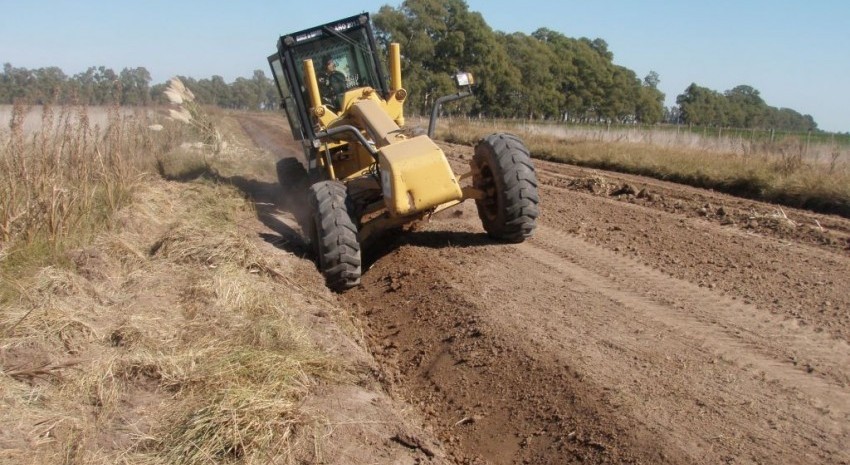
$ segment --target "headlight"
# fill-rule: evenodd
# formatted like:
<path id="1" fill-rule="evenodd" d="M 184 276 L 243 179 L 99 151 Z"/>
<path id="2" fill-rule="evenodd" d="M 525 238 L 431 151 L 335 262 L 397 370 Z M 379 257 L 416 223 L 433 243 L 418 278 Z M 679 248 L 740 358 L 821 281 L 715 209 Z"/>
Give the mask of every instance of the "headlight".
<path id="1" fill-rule="evenodd" d="M 454 76 L 456 82 L 459 87 L 466 87 L 474 85 L 474 79 L 472 73 L 466 72 L 461 72 Z"/>

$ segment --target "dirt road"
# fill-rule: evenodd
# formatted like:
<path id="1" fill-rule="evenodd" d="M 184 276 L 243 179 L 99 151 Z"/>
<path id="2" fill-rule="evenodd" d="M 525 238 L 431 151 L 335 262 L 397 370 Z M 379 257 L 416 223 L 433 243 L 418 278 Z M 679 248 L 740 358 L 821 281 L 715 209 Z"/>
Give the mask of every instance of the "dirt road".
<path id="1" fill-rule="evenodd" d="M 541 190 L 541 216 L 535 237 L 521 245 L 501 245 L 486 239 L 472 204 L 440 214 L 405 235 L 388 239 L 368 254 L 362 286 L 339 297 L 359 320 L 388 391 L 420 411 L 454 463 L 850 463 L 850 258 L 847 220 L 776 207 L 659 181 L 536 161 Z M 258 144 L 280 150 L 281 123 L 270 118 L 252 118 L 243 124 Z M 463 165 L 472 148 L 442 145 L 454 164 Z"/>

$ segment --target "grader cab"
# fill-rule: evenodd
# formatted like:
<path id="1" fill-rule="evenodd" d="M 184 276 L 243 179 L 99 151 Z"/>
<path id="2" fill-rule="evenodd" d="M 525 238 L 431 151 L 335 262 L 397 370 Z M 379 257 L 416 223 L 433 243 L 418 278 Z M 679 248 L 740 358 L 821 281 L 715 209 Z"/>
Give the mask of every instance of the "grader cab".
<path id="1" fill-rule="evenodd" d="M 474 79 L 469 73 L 460 73 L 455 77 L 461 91 L 438 99 L 432 112 L 428 135 L 409 136 L 406 132 L 403 105 L 408 94 L 402 85 L 400 48 L 397 43 L 389 46 L 389 80 L 379 54 L 369 17 L 366 13 L 279 37 L 276 52 L 268 58 L 294 138 L 302 143 L 307 167 L 287 158 L 278 163 L 278 178 L 285 187 L 294 181 L 293 172 L 306 172 L 311 219 L 306 228 L 315 251 L 318 265 L 331 289 L 341 291 L 359 284 L 361 273 L 361 247 L 378 233 L 395 228 L 456 205 L 468 199 L 474 199 L 485 230 L 494 239 L 506 242 L 521 242 L 532 235 L 538 215 L 537 179 L 528 151 L 520 139 L 510 134 L 491 134 L 477 144 L 468 170 L 457 176 L 442 150 L 431 138 L 439 104 L 471 95 Z"/>

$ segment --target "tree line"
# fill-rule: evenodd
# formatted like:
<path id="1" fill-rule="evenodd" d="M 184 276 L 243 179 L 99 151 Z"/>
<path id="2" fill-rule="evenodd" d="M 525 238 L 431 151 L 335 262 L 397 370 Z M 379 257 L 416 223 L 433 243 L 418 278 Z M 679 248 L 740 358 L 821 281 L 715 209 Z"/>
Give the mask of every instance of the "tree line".
<path id="1" fill-rule="evenodd" d="M 144 67 L 124 69 L 118 73 L 104 66 L 90 67 L 85 71 L 68 77 L 59 67 L 49 67 L 33 69 L 14 67 L 9 63 L 5 63 L 0 78 L 0 103 L 10 104 L 17 101 L 40 105 L 48 103 L 98 105 L 117 103 L 125 105 L 148 105 L 152 100 L 149 84 L 151 80 L 150 74 Z"/>
<path id="2" fill-rule="evenodd" d="M 70 76 L 66 75 L 59 67 L 49 67 L 34 69 L 15 67 L 6 62 L 0 75 L 0 103 L 10 104 L 16 101 L 39 105 L 49 104 L 110 105 L 145 105 L 168 102 L 163 95 L 167 83 L 151 84 L 152 78 L 146 67 L 124 68 L 119 73 L 105 66 L 89 67 L 86 71 Z M 199 103 L 237 109 L 274 109 L 280 100 L 273 83 L 262 70 L 255 70 L 251 78 L 239 77 L 229 84 L 220 76 L 204 79 L 179 77 L 195 95 Z"/>
<path id="3" fill-rule="evenodd" d="M 463 111 L 494 117 L 548 119 L 582 122 L 603 121 L 656 123 L 662 119 L 664 94 L 658 90 L 658 75 L 654 72 L 640 80 L 632 70 L 615 64 L 606 42 L 602 39 L 570 38 L 561 33 L 543 28 L 531 34 L 498 32 L 490 28 L 479 12 L 470 11 L 464 0 L 409 0 L 396 7 L 384 6 L 374 17 L 379 42 L 385 46 L 391 42 L 399 42 L 402 48 L 405 85 L 410 95 L 408 102 L 414 111 L 427 112 L 436 98 L 455 91 L 449 76 L 460 70 L 473 72 L 480 82 L 476 100 L 467 104 Z"/>
<path id="4" fill-rule="evenodd" d="M 415 114 L 427 114 L 438 97 L 457 91 L 450 77 L 458 71 L 472 71 L 479 82 L 475 97 L 452 105 L 451 111 L 473 116 L 555 120 L 580 123 L 630 123 L 653 124 L 661 122 L 705 126 L 791 130 L 812 130 L 818 127 L 812 117 L 791 109 L 770 107 L 753 87 L 742 85 L 722 93 L 692 83 L 678 98 L 677 105 L 669 108 L 664 107 L 665 95 L 659 90 L 660 76 L 652 71 L 641 79 L 634 71 L 614 63 L 614 56 L 603 39 L 575 38 L 542 27 L 531 34 L 495 32 L 478 12 L 470 11 L 465 0 L 405 0 L 398 7 L 384 6 L 373 16 L 378 42 L 385 49 L 392 41 L 401 43 L 404 86 L 408 91 L 407 110 Z M 150 73 L 144 68 L 126 68 L 118 73 L 106 67 L 91 67 L 79 74 L 68 76 L 56 67 L 34 69 L 16 68 L 7 63 L 0 78 L 0 104 L 20 99 L 36 104 L 50 102 L 102 105 L 116 102 L 126 105 L 144 105 L 161 102 L 165 83 L 152 85 Z M 278 106 L 279 97 L 272 81 L 259 69 L 249 78 L 238 78 L 229 84 L 220 76 L 202 79 L 181 77 L 200 103 L 240 109 L 269 109 Z"/>
<path id="5" fill-rule="evenodd" d="M 459 108 L 460 112 L 496 117 L 563 120 L 571 122 L 666 123 L 747 128 L 770 128 L 786 130 L 809 130 L 817 127 L 812 117 L 786 108 L 771 107 L 764 102 L 755 88 L 743 85 L 722 93 L 693 84 L 677 97 L 677 106 L 664 108 L 664 95 L 658 88 L 661 76 L 652 71 L 641 79 L 634 71 L 614 63 L 612 53 L 603 39 L 573 38 L 542 27 L 531 34 L 495 32 L 478 12 L 470 11 L 464 0 L 405 0 L 397 7 L 385 6 L 373 17 L 381 45 L 398 42 L 402 45 L 404 84 L 410 95 L 408 102 L 415 112 L 427 112 L 437 97 L 454 91 L 449 76 L 460 70 L 472 71 L 481 81 L 476 100 Z"/>
<path id="6" fill-rule="evenodd" d="M 773 128 L 792 131 L 805 131 L 818 129 L 812 115 L 803 115 L 793 109 L 770 107 L 760 96 L 759 91 L 750 86 L 740 85 L 721 93 L 692 83 L 684 92 L 677 97 L 677 119 L 688 124 L 703 126 L 751 128 Z"/>

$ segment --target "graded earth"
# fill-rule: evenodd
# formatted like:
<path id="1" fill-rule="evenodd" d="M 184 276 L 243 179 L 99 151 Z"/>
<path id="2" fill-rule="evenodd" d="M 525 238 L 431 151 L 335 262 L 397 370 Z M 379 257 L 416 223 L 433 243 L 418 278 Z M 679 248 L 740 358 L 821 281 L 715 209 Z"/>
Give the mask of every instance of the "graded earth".
<path id="1" fill-rule="evenodd" d="M 540 185 L 541 215 L 534 237 L 520 245 L 495 243 L 484 234 L 472 202 L 441 213 L 403 233 L 385 237 L 364 257 L 363 284 L 338 296 L 339 304 L 356 318 L 379 367 L 377 377 L 391 398 L 408 404 L 441 445 L 448 463 L 708 463 L 850 463 L 850 269 L 850 220 L 761 203 L 656 180 L 534 160 Z M 256 144 L 277 157 L 302 157 L 282 119 L 272 116 L 243 115 L 240 123 Z M 259 216 L 290 244 L 289 249 L 309 261 L 291 206 L 258 207 Z M 473 148 L 441 143 L 454 166 L 467 164 Z"/>

